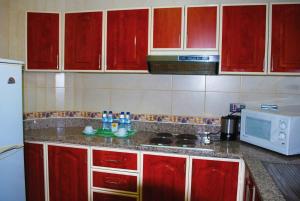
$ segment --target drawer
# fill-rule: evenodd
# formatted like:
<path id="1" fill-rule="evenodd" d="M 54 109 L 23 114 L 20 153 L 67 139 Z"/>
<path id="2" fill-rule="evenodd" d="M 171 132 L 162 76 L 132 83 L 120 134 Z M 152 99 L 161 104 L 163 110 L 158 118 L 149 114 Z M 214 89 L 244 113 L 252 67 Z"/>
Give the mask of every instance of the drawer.
<path id="1" fill-rule="evenodd" d="M 93 187 L 105 188 L 115 190 L 119 190 L 132 192 L 136 193 L 137 191 L 137 176 L 131 175 L 116 174 L 114 173 L 100 172 L 94 171 L 93 174 Z"/>
<path id="2" fill-rule="evenodd" d="M 132 197 L 121 195 L 105 193 L 97 192 L 93 192 L 93 201 L 138 201 L 137 197 Z"/>
<path id="3" fill-rule="evenodd" d="M 111 168 L 124 169 L 133 170 L 137 170 L 137 160 L 138 156 L 137 153 L 116 152 L 114 151 L 94 150 L 93 150 L 92 155 L 93 153 L 93 166 L 98 166 Z"/>

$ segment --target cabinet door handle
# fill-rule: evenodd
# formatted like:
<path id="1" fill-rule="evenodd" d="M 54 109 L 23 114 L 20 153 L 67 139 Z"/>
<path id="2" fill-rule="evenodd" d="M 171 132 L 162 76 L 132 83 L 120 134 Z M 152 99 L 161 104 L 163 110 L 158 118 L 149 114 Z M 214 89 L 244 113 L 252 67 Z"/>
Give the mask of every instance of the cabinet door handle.
<path id="1" fill-rule="evenodd" d="M 57 64 L 56 68 L 59 69 L 59 60 L 58 53 L 56 57 Z"/>
<path id="2" fill-rule="evenodd" d="M 99 54 L 98 59 L 99 65 L 99 69 L 101 69 L 101 54 Z"/>

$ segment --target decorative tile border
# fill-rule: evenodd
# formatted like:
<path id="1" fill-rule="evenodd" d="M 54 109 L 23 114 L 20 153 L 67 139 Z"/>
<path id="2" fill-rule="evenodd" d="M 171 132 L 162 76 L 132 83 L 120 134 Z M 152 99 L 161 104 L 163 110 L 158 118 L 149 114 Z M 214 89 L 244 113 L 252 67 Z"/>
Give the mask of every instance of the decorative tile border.
<path id="1" fill-rule="evenodd" d="M 205 117 L 185 116 L 169 115 L 147 114 L 131 114 L 132 121 L 151 122 L 175 123 L 188 124 L 194 124 L 198 125 L 202 124 L 215 125 L 220 125 L 220 118 L 218 117 Z M 24 113 L 24 120 L 36 119 L 45 118 L 82 118 L 97 119 L 101 119 L 103 113 L 99 112 L 93 112 L 71 111 L 53 111 L 51 112 L 38 112 Z M 113 114 L 114 118 L 117 118 L 119 114 Z"/>

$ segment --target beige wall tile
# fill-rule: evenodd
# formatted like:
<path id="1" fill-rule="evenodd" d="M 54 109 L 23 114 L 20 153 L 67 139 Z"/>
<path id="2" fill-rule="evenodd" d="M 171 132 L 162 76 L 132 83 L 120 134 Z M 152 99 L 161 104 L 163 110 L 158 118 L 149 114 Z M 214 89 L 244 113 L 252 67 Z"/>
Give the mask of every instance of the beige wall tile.
<path id="1" fill-rule="evenodd" d="M 78 88 L 85 88 L 106 89 L 111 88 L 111 76 L 108 74 L 87 73 L 86 73 L 79 73 L 74 76 L 75 77 L 74 82 L 75 80 L 75 87 Z"/>
<path id="2" fill-rule="evenodd" d="M 37 86 L 36 73 L 26 72 L 24 72 L 23 75 L 23 87 L 30 88 L 36 87 Z"/>
<path id="3" fill-rule="evenodd" d="M 204 114 L 204 112 L 205 92 L 193 92 L 179 91 L 181 92 L 176 91 L 178 92 L 173 92 L 172 101 L 172 114 L 175 115 L 186 115 L 199 116 Z"/>
<path id="4" fill-rule="evenodd" d="M 300 94 L 300 76 L 292 76 L 294 77 L 289 76 L 283 77 L 285 76 L 281 76 L 276 79 L 280 80 L 276 83 L 276 92 L 279 93 L 299 94 Z"/>
<path id="5" fill-rule="evenodd" d="M 138 113 L 141 111 L 141 107 L 143 99 L 143 92 L 139 90 L 126 90 L 112 89 L 111 92 L 111 110 L 115 111 L 113 112 L 129 111 L 133 113 Z"/>
<path id="6" fill-rule="evenodd" d="M 205 109 L 205 113 L 209 115 L 227 115 L 229 112 L 230 103 L 239 103 L 240 101 L 240 95 L 239 93 L 219 92 L 206 92 Z"/>
<path id="7" fill-rule="evenodd" d="M 159 90 L 171 90 L 172 84 L 172 77 L 169 75 L 160 75 L 140 74 L 113 74 L 111 75 L 112 81 L 112 88 L 115 89 L 140 89 Z"/>
<path id="8" fill-rule="evenodd" d="M 239 92 L 240 90 L 240 76 L 206 76 L 206 91 L 215 92 Z"/>
<path id="9" fill-rule="evenodd" d="M 84 111 L 98 111 L 109 110 L 110 108 L 110 90 L 104 89 L 84 89 L 82 93 L 82 98 L 81 96 L 82 102 L 81 109 Z"/>
<path id="10" fill-rule="evenodd" d="M 47 93 L 46 95 L 47 91 L 44 89 L 46 88 L 36 88 L 36 101 L 35 99 L 36 105 L 36 110 L 39 111 L 45 111 L 47 110 L 46 106 L 47 102 Z"/>
<path id="11" fill-rule="evenodd" d="M 175 90 L 196 91 L 205 91 L 205 76 L 197 75 L 173 75 L 173 85 L 172 89 Z"/>
<path id="12" fill-rule="evenodd" d="M 275 92 L 277 83 L 280 81 L 280 78 L 275 76 L 241 76 L 241 91 L 244 92 L 262 92 L 273 93 Z"/>
<path id="13" fill-rule="evenodd" d="M 36 109 L 37 102 L 36 104 L 36 88 L 24 88 L 24 94 L 23 101 L 24 101 L 23 103 L 24 107 L 23 111 L 26 112 L 34 112 L 38 111 Z"/>
<path id="14" fill-rule="evenodd" d="M 112 90 L 111 97 L 111 109 L 117 112 L 125 111 L 129 111 L 135 113 L 139 113 L 160 114 L 171 114 L 171 91 L 158 91 L 150 90 L 152 91 L 132 90 Z"/>

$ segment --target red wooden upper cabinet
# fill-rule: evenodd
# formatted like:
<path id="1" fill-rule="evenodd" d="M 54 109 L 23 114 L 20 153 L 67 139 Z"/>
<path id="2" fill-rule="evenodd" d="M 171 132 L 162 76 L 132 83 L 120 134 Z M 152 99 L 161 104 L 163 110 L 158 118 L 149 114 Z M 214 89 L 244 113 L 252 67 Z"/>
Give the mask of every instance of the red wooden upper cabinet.
<path id="1" fill-rule="evenodd" d="M 27 15 L 27 63 L 26 68 L 29 70 L 59 70 L 59 13 L 46 13 L 28 12 Z"/>
<path id="2" fill-rule="evenodd" d="M 186 177 L 186 158 L 166 156 L 153 155 L 147 154 L 143 154 L 143 176 L 142 195 L 143 201 L 156 201 L 160 200 L 177 201 L 185 201 Z"/>
<path id="3" fill-rule="evenodd" d="M 278 72 L 286 73 L 290 73 L 294 74 L 296 73 L 300 73 L 300 37 L 300 4 L 294 4 L 272 4 L 271 12 L 272 12 L 271 37 L 271 53 L 270 72 L 280 73 Z"/>
<path id="4" fill-rule="evenodd" d="M 112 10 L 107 12 L 107 71 L 126 71 L 131 70 L 136 71 L 143 70 L 147 70 L 147 62 L 148 46 L 149 24 L 149 9 L 135 9 L 131 10 Z"/>
<path id="5" fill-rule="evenodd" d="M 185 49 L 217 49 L 217 28 L 218 10 L 218 6 L 200 6 L 194 7 L 186 7 L 186 43 Z"/>
<path id="6" fill-rule="evenodd" d="M 24 143 L 24 150 L 25 168 L 26 190 L 26 195 L 27 201 L 44 201 L 45 199 L 45 194 L 44 167 L 44 161 L 43 146 L 42 144 Z"/>
<path id="7" fill-rule="evenodd" d="M 266 30 L 267 8 L 267 4 L 263 4 L 259 5 L 222 5 L 222 20 L 221 65 L 221 72 L 224 73 L 251 73 L 262 74 L 265 72 L 266 50 Z"/>
<path id="8" fill-rule="evenodd" d="M 101 70 L 102 52 L 102 12 L 82 12 L 78 13 L 65 13 L 65 33 L 64 70 Z"/>
<path id="9" fill-rule="evenodd" d="M 49 145 L 48 148 L 48 155 L 49 189 L 49 193 L 50 201 L 88 201 L 88 180 L 87 149 L 81 148 L 66 147 Z"/>
<path id="10" fill-rule="evenodd" d="M 153 23 L 152 32 L 153 36 L 152 47 L 153 49 L 158 48 L 159 48 L 182 49 L 183 45 L 182 46 L 183 42 L 182 36 L 183 32 L 183 8 L 181 7 L 174 7 L 170 8 L 153 8 Z"/>
<path id="11" fill-rule="evenodd" d="M 238 180 L 239 164 L 238 162 L 220 161 L 212 160 L 196 159 L 192 159 L 191 192 L 191 201 L 197 201 L 201 200 L 210 201 L 236 201 L 237 199 Z"/>

